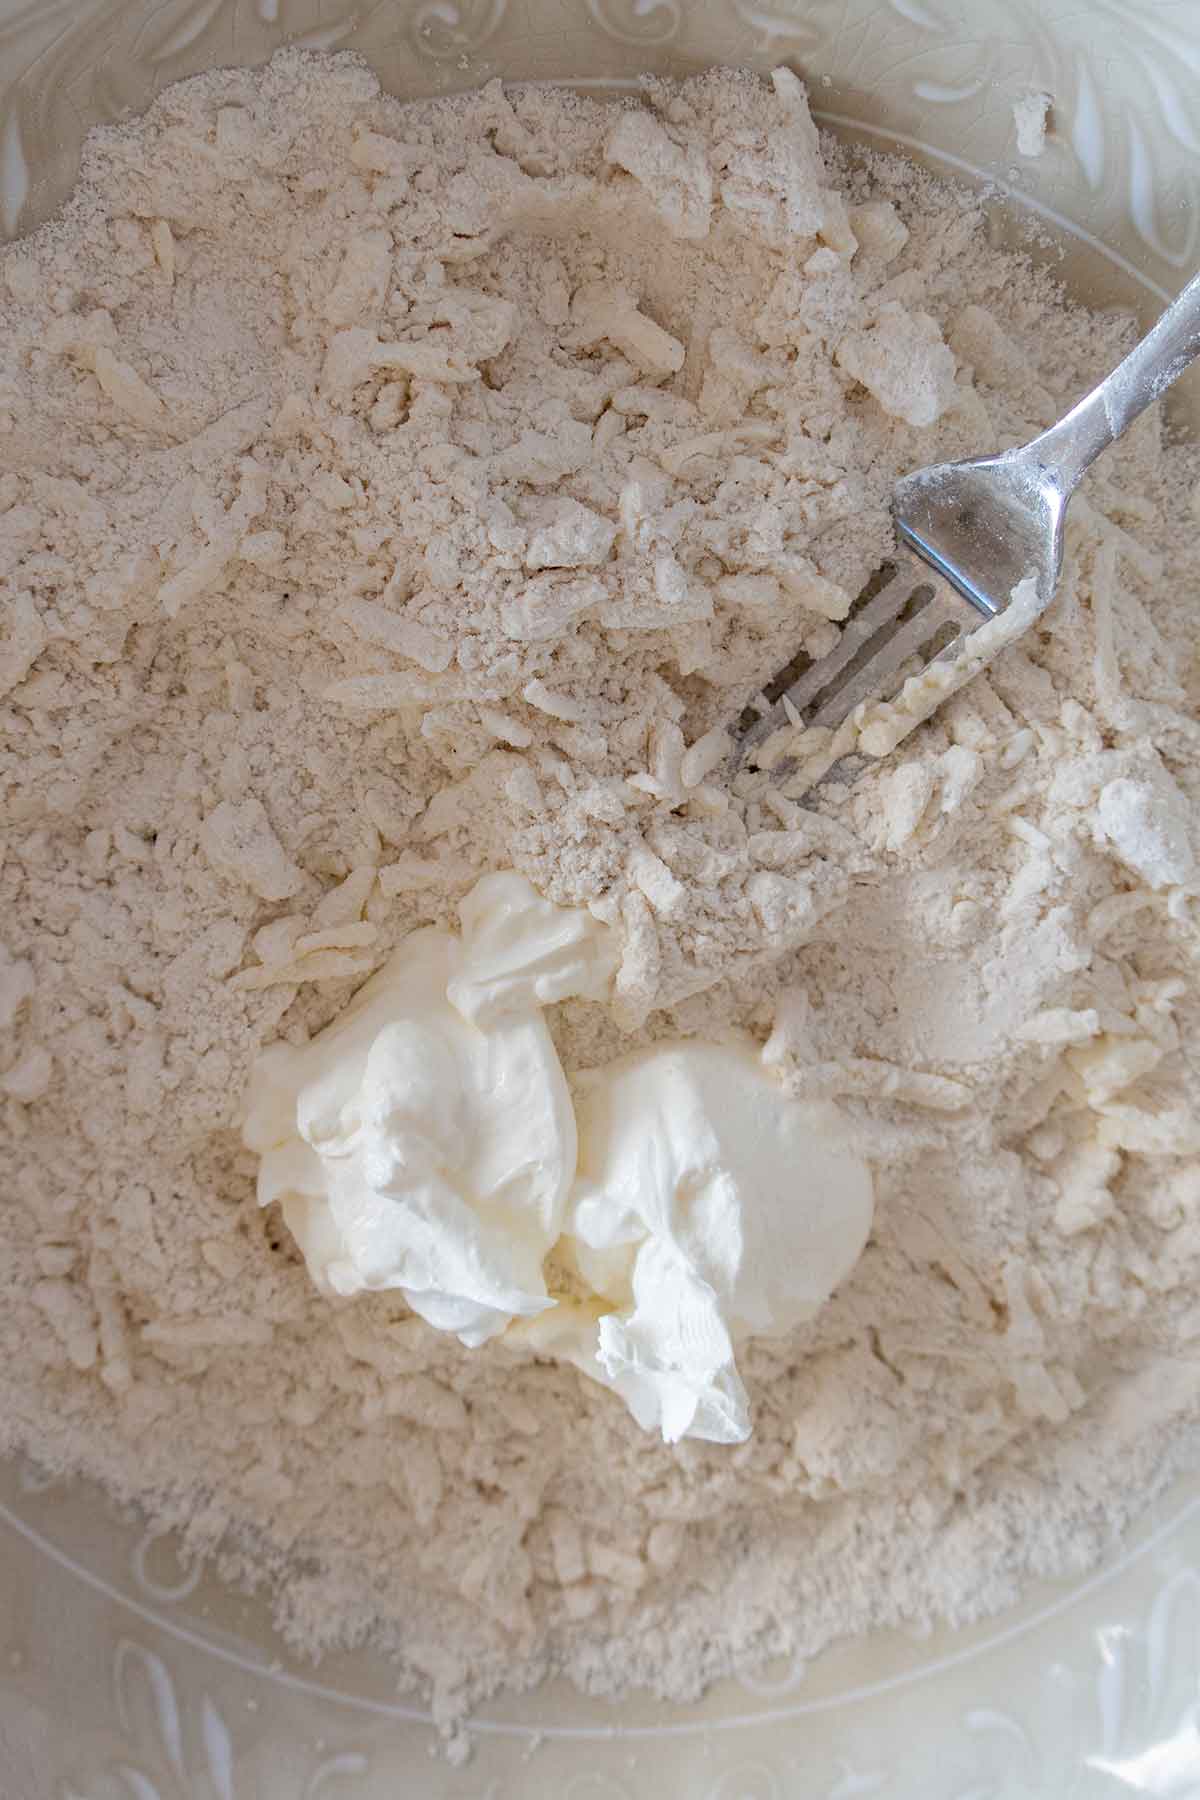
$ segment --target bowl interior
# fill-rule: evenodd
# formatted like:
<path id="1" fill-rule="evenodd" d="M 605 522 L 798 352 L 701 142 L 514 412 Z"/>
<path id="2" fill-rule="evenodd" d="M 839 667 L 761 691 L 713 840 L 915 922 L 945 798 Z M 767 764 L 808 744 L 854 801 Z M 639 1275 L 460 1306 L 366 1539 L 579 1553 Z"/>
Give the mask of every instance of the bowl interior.
<path id="1" fill-rule="evenodd" d="M 387 1667 L 366 1655 L 331 1658 L 316 1671 L 289 1660 L 273 1635 L 266 1609 L 177 1564 L 172 1551 L 87 1488 L 45 1484 L 32 1470 L 8 1466 L 0 1483 L 0 1765 L 16 1772 L 15 1794 L 265 1796 L 566 1796 L 574 1800 L 681 1794 L 759 1800 L 775 1795 L 956 1795 L 1127 1792 L 1146 1747 L 1184 1745 L 1200 1661 L 1200 1483 L 1175 1490 L 1107 1569 L 1076 1586 L 1045 1587 L 1000 1621 L 919 1642 L 892 1637 L 836 1651 L 814 1669 L 776 1669 L 719 1690 L 694 1709 L 635 1699 L 615 1706 L 551 1688 L 490 1706 L 469 1768 L 429 1761 L 429 1719 L 420 1704 L 396 1693 Z M 714 63 L 794 64 L 809 78 L 816 116 L 853 140 L 895 146 L 988 187 L 995 232 L 1027 242 L 1030 213 L 1053 228 L 1064 281 L 1094 304 L 1131 307 L 1147 321 L 1200 261 L 1200 5 L 1125 4 L 1083 8 L 1014 0 L 722 0 L 8 0 L 0 0 L 0 229 L 11 236 L 46 218 L 69 191 L 86 129 L 144 107 L 163 85 L 218 65 L 260 63 L 283 43 L 362 52 L 391 91 L 406 99 L 446 93 L 492 79 L 566 81 L 605 92 L 629 86 L 643 71 L 682 76 Z M 1032 89 L 1052 95 L 1049 141 L 1036 161 L 1017 156 L 1012 105 Z M 1191 381 L 1191 419 L 1200 422 L 1200 382 Z"/>

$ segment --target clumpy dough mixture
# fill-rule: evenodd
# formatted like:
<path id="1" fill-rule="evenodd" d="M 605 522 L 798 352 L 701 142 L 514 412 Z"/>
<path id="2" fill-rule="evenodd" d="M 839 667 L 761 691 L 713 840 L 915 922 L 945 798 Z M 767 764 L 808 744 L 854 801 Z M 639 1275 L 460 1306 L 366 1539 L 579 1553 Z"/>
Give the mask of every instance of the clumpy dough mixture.
<path id="1" fill-rule="evenodd" d="M 78 194 L 57 222 L 0 257 L 0 698 L 6 831 L 0 851 L 0 1102 L 4 1140 L 0 1436 L 49 1467 L 95 1475 L 244 1579 L 276 1582 L 281 1625 L 306 1650 L 374 1636 L 448 1716 L 492 1686 L 562 1670 L 598 1692 L 632 1681 L 684 1696 L 721 1672 L 887 1622 L 969 1618 L 1005 1602 L 1030 1572 L 1080 1569 L 1196 1448 L 1200 1161 L 1196 462 L 1148 417 L 1102 462 L 1074 507 L 1062 595 L 1037 628 L 859 784 L 800 799 L 723 773 L 720 731 L 798 649 L 828 650 L 851 598 L 889 549 L 889 487 L 909 467 L 1017 441 L 1058 415 L 1131 341 L 1131 322 L 1068 306 L 1048 273 L 993 243 L 979 202 L 893 160 L 850 161 L 817 139 L 797 80 L 719 73 L 615 109 L 555 91 L 483 92 L 403 110 L 355 60 L 285 53 L 260 74 L 218 73 L 163 93 L 146 119 L 92 137 Z M 274 1039 L 302 1046 L 416 925 L 449 923 L 481 872 L 513 868 L 556 905 L 587 907 L 620 937 L 613 1003 L 567 1000 L 545 1014 L 570 1076 L 665 1036 L 750 1031 L 791 1093 L 836 1105 L 875 1176 L 875 1227 L 857 1267 L 810 1324 L 740 1354 L 755 1427 L 745 1444 L 659 1443 L 594 1381 L 502 1342 L 467 1351 L 386 1295 L 319 1296 L 275 1207 L 258 1211 L 238 1114 L 253 1058 Z"/>

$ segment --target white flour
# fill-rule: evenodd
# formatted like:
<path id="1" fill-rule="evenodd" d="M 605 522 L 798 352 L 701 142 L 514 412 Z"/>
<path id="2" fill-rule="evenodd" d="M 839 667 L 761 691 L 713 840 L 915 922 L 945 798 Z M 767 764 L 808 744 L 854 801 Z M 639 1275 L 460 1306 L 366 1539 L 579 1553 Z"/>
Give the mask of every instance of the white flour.
<path id="1" fill-rule="evenodd" d="M 1198 1444 L 1194 1349 L 1200 1330 L 1200 1091 L 1195 819 L 1200 790 L 1193 453 L 1163 449 L 1152 417 L 1101 465 L 1075 508 L 1063 594 L 1039 626 L 848 796 L 730 798 L 717 733 L 803 643 L 817 654 L 889 544 L 888 491 L 901 470 L 1023 438 L 1058 414 L 1129 341 L 1129 323 L 1072 309 L 1029 261 L 992 248 L 978 202 L 889 160 L 825 167 L 798 88 L 722 73 L 620 114 L 558 92 L 484 93 L 402 111 L 354 60 L 283 54 L 262 74 L 216 74 L 165 92 L 148 118 L 90 140 L 81 191 L 58 223 L 0 257 L 0 708 L 5 819 L 0 876 L 3 1165 L 0 1436 L 48 1465 L 94 1474 L 244 1578 L 276 1580 L 280 1622 L 308 1650 L 374 1636 L 451 1719 L 487 1688 L 561 1669 L 597 1692 L 636 1682 L 685 1696 L 724 1671 L 890 1621 L 964 1620 L 1005 1603 L 1028 1574 L 1082 1568 Z M 740 1448 L 648 1441 L 617 1400 L 570 1370 L 501 1349 L 467 1353 L 386 1298 L 320 1299 L 274 1212 L 258 1214 L 235 1114 L 257 1047 L 319 1029 L 414 924 L 445 920 L 483 869 L 514 866 L 556 903 L 589 905 L 623 935 L 616 1011 L 572 1001 L 549 1015 L 565 1067 L 577 1071 L 666 1033 L 752 1028 L 796 1092 L 840 1103 L 876 1173 L 877 1226 L 855 1273 L 809 1327 L 744 1354 L 755 1435 Z"/>

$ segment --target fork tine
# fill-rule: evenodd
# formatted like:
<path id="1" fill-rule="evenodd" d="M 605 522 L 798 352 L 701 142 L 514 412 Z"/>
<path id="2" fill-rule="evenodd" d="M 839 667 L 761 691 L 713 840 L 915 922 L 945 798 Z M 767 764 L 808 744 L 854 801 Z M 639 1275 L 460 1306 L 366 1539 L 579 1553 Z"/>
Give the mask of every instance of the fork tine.
<path id="1" fill-rule="evenodd" d="M 955 636 L 987 621 L 945 582 L 925 568 L 921 578 L 897 613 L 870 638 L 862 642 L 857 656 L 844 666 L 834 685 L 832 678 L 815 697 L 809 720 L 810 724 L 831 727 L 841 723 L 862 699 L 887 698 L 901 668 L 947 626 L 954 626 Z M 929 598 L 912 617 L 904 618 L 905 610 L 923 587 L 929 590 Z"/>
<path id="2" fill-rule="evenodd" d="M 895 559 L 896 573 L 865 606 L 852 610 L 843 627 L 837 643 L 829 654 L 815 662 L 786 690 L 788 698 L 801 714 L 805 713 L 815 697 L 853 658 L 865 642 L 902 610 L 907 597 L 917 584 L 917 577 L 907 569 L 915 560 L 906 554 Z"/>
<path id="3" fill-rule="evenodd" d="M 737 748 L 739 761 L 750 755 L 757 746 L 792 721 L 792 708 L 804 724 L 809 723 L 806 713 L 816 695 L 848 665 L 866 642 L 901 610 L 916 581 L 907 566 L 916 562 L 909 552 L 901 551 L 892 559 L 896 572 L 866 604 L 855 604 L 832 651 L 827 656 L 811 663 L 784 692 L 776 694 L 770 709 L 741 733 Z"/>
<path id="4" fill-rule="evenodd" d="M 986 622 L 986 617 L 918 556 L 901 546 L 890 559 L 895 571 L 878 592 L 852 609 L 833 651 L 809 666 L 742 735 L 737 754 L 743 764 L 762 743 L 790 724 L 836 728 L 863 698 L 886 699 L 902 667 L 952 624 L 956 635 L 968 633 Z M 905 616 L 922 589 L 927 591 L 917 610 Z"/>

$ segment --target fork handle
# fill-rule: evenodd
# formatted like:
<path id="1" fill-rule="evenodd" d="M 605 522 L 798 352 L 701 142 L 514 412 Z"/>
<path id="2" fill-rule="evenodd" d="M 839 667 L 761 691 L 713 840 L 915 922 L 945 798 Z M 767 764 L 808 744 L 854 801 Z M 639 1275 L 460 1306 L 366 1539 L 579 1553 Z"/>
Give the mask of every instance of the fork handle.
<path id="1" fill-rule="evenodd" d="M 1064 417 L 1033 440 L 1018 454 L 1054 471 L 1064 496 L 1073 491 L 1091 463 L 1200 356 L 1200 276 L 1197 272 L 1123 361 Z"/>

